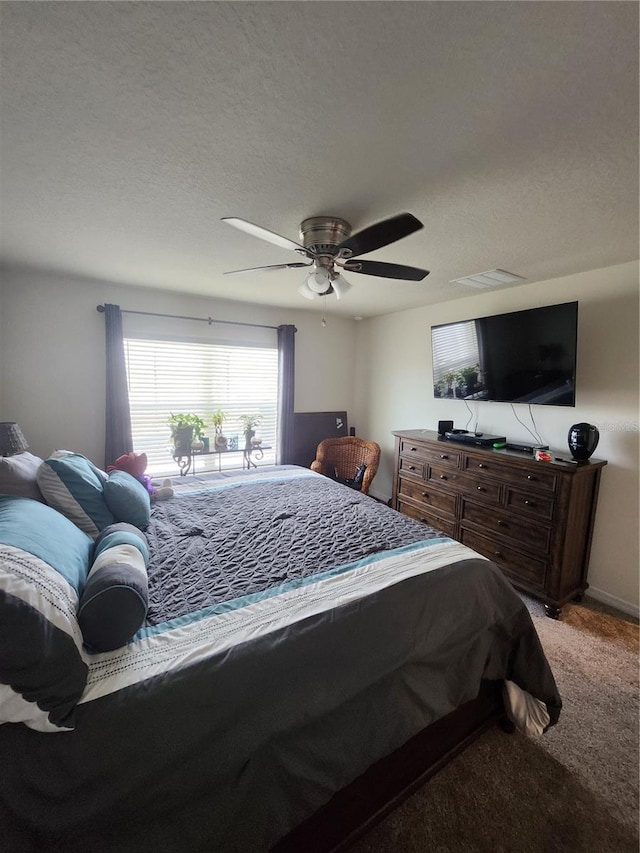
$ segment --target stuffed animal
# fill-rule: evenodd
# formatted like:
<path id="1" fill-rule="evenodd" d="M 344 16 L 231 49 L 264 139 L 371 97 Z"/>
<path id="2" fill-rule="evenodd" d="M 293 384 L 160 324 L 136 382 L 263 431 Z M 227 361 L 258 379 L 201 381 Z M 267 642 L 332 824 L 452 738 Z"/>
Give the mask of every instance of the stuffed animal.
<path id="1" fill-rule="evenodd" d="M 142 483 L 148 491 L 152 500 L 161 500 L 173 496 L 174 492 L 171 479 L 167 478 L 160 482 L 153 479 L 145 473 L 148 462 L 147 454 L 131 452 L 118 457 L 113 465 L 107 467 L 107 472 L 118 470 L 124 471 L 132 476 Z"/>

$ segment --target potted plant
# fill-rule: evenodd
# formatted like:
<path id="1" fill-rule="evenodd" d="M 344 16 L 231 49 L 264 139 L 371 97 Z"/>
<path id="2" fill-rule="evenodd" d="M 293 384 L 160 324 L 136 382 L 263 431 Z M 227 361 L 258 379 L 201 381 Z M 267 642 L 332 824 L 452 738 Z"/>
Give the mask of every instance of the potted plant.
<path id="1" fill-rule="evenodd" d="M 252 441 L 255 436 L 255 428 L 261 424 L 261 413 L 255 413 L 253 414 L 245 414 L 240 416 L 239 420 L 242 425 L 243 431 L 245 438 L 245 449 L 249 449 L 253 446 Z"/>
<path id="2" fill-rule="evenodd" d="M 448 396 L 454 397 L 458 375 L 455 371 L 448 371 L 444 376 L 444 381 L 447 389 L 446 394 Z"/>
<path id="3" fill-rule="evenodd" d="M 188 456 L 195 441 L 202 447 L 201 437 L 206 426 L 205 421 L 197 415 L 190 413 L 171 413 L 168 422 L 171 430 L 171 434 L 174 444 L 174 456 Z"/>
<path id="4" fill-rule="evenodd" d="M 446 388 L 444 380 L 440 380 L 434 383 L 434 397 L 441 397 L 446 396 Z"/>
<path id="5" fill-rule="evenodd" d="M 459 382 L 465 390 L 465 395 L 467 396 L 473 394 L 477 380 L 477 368 L 472 366 L 468 366 L 461 369 L 458 374 L 458 380 Z"/>
<path id="6" fill-rule="evenodd" d="M 221 408 L 217 408 L 211 416 L 211 421 L 214 427 L 215 434 L 214 445 L 216 450 L 223 450 L 227 449 L 227 439 L 222 433 L 222 425 L 226 417 L 226 413 Z"/>

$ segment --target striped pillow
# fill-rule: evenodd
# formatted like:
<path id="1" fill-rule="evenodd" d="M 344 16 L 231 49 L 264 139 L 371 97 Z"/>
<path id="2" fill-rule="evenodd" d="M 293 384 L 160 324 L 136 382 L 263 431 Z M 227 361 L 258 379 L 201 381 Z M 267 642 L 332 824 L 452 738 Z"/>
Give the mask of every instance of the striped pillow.
<path id="1" fill-rule="evenodd" d="M 85 687 L 88 670 L 82 646 L 82 636 L 77 617 L 78 602 L 85 585 L 93 544 L 90 538 L 67 519 L 45 504 L 23 497 L 0 496 L 0 723 L 21 722 L 38 731 L 55 731 L 74 728 L 75 707 Z"/>
<path id="2" fill-rule="evenodd" d="M 103 491 L 108 476 L 82 455 L 63 450 L 56 452 L 42 463 L 38 472 L 37 481 L 39 488 L 48 504 L 74 522 L 80 529 L 95 539 L 103 528 L 114 522 L 114 518 L 106 503 Z"/>
<path id="3" fill-rule="evenodd" d="M 92 651 L 101 652 L 113 650 L 126 644 L 142 625 L 146 616 L 148 604 L 148 584 L 147 569 L 149 554 L 146 536 L 136 527 L 125 522 L 108 526 L 96 540 L 92 564 L 85 589 L 80 600 L 78 619 L 86 644 Z"/>

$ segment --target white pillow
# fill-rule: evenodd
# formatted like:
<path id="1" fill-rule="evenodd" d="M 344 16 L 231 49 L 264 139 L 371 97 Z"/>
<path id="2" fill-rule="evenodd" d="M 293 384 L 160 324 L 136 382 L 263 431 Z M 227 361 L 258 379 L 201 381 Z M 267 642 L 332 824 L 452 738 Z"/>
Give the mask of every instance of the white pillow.
<path id="1" fill-rule="evenodd" d="M 21 497 L 25 497 L 44 502 L 44 498 L 37 483 L 37 471 L 44 460 L 26 451 L 16 454 L 0 458 L 0 494 L 6 494 Z"/>

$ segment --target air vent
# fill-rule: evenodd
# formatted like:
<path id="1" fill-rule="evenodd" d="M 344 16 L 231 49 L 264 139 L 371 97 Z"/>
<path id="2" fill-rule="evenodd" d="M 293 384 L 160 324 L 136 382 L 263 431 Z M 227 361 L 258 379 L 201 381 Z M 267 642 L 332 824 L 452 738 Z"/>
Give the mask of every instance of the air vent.
<path id="1" fill-rule="evenodd" d="M 498 269 L 485 272 L 450 281 L 450 283 L 456 283 L 480 289 L 495 287 L 500 285 L 516 283 L 526 281 L 526 278 Z"/>

